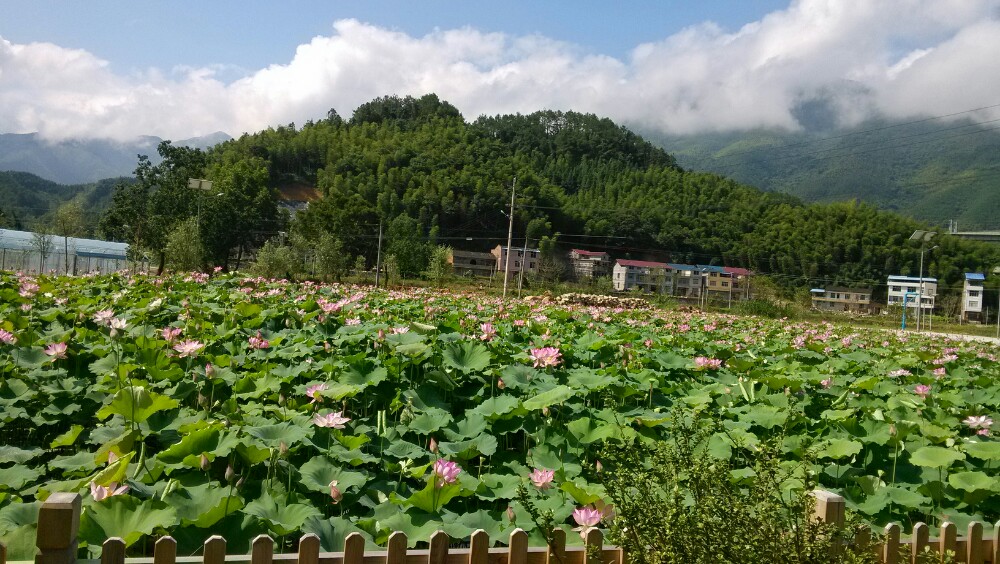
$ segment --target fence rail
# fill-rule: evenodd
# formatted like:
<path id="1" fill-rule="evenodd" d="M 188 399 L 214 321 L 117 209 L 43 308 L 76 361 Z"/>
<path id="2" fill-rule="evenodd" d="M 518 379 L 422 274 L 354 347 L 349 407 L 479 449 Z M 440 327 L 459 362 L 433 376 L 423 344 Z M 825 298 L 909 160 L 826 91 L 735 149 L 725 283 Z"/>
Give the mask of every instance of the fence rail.
<path id="1" fill-rule="evenodd" d="M 438 531 L 430 537 L 427 549 L 407 549 L 408 537 L 402 532 L 391 533 L 385 550 L 365 551 L 365 539 L 358 532 L 347 535 L 342 552 L 321 552 L 320 539 L 314 533 L 300 537 L 297 553 L 275 554 L 273 538 L 262 534 L 252 541 L 250 554 L 227 555 L 227 542 L 222 536 L 212 536 L 205 542 L 202 557 L 177 557 L 177 543 L 172 537 L 162 537 L 155 543 L 153 557 L 126 558 L 126 544 L 121 538 L 109 538 L 102 544 L 100 560 L 77 560 L 78 544 L 77 538 L 81 509 L 81 495 L 73 493 L 54 493 L 41 505 L 36 536 L 37 553 L 34 564 L 214 564 L 235 563 L 266 564 L 597 564 L 624 564 L 622 549 L 603 546 L 603 534 L 598 528 L 584 530 L 584 546 L 567 547 L 565 531 L 555 530 L 552 545 L 547 547 L 528 547 L 528 533 L 516 528 L 508 538 L 508 547 L 491 548 L 493 542 L 485 531 L 479 530 L 471 535 L 468 548 L 450 548 L 451 539 L 444 531 Z M 5 548 L 0 543 L 0 564 L 7 564 Z"/>
<path id="2" fill-rule="evenodd" d="M 126 546 L 121 538 L 110 538 L 103 543 L 100 559 L 77 561 L 77 538 L 81 509 L 81 495 L 73 493 L 54 493 L 41 505 L 37 523 L 35 564 L 223 564 L 227 563 L 274 564 L 625 564 L 621 548 L 604 545 L 601 530 L 592 527 L 584 531 L 584 546 L 567 547 L 565 531 L 556 530 L 550 547 L 529 547 L 527 533 L 519 528 L 510 533 L 507 547 L 491 548 L 493 540 L 482 529 L 472 534 L 467 548 L 451 548 L 452 539 L 442 530 L 432 534 L 426 549 L 407 549 L 408 537 L 400 531 L 390 534 L 387 548 L 367 551 L 364 538 L 358 533 L 348 534 L 341 552 L 321 552 L 320 539 L 314 533 L 301 536 L 296 553 L 274 554 L 274 540 L 263 534 L 252 541 L 250 554 L 228 555 L 226 539 L 213 535 L 204 544 L 203 555 L 199 557 L 177 557 L 177 543 L 170 537 L 162 537 L 155 543 L 153 557 L 126 558 Z M 968 525 L 964 537 L 959 537 L 956 525 L 945 521 L 940 528 L 939 537 L 931 538 L 929 526 L 917 523 L 908 538 L 901 538 L 900 525 L 890 524 L 883 529 L 884 538 L 871 547 L 884 564 L 916 564 L 926 548 L 939 556 L 949 551 L 954 552 L 956 561 L 971 564 L 1000 564 L 1000 522 L 994 526 L 990 535 L 984 536 L 984 523 L 973 522 Z M 814 518 L 841 526 L 844 522 L 846 505 L 843 497 L 826 491 L 815 491 Z M 0 543 L 0 564 L 8 564 L 5 547 Z M 868 544 L 868 535 L 860 535 L 854 541 L 862 545 Z"/>

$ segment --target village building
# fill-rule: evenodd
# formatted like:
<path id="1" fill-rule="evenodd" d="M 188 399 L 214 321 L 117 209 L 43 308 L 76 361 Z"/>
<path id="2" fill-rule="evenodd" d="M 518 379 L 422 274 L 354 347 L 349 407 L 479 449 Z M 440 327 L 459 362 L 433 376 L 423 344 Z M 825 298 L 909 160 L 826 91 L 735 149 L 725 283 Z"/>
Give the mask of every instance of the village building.
<path id="1" fill-rule="evenodd" d="M 985 276 L 981 273 L 965 273 L 965 277 L 961 305 L 961 316 L 964 321 L 983 321 L 983 312 L 984 292 Z"/>
<path id="2" fill-rule="evenodd" d="M 872 288 L 852 288 L 836 286 L 827 288 L 814 288 L 810 290 L 811 295 L 812 307 L 819 310 L 825 311 L 864 313 L 873 313 L 873 308 L 871 300 Z"/>
<path id="3" fill-rule="evenodd" d="M 452 264 L 454 274 L 465 277 L 491 277 L 496 271 L 497 263 L 496 258 L 491 252 L 479 252 L 459 250 L 452 250 L 449 262 Z"/>
<path id="4" fill-rule="evenodd" d="M 927 277 L 923 278 L 899 275 L 890 275 L 887 280 L 888 289 L 887 296 L 887 302 L 889 306 L 904 306 L 915 309 L 919 306 L 923 313 L 930 313 L 934 310 L 938 283 L 937 279 Z"/>
<path id="5" fill-rule="evenodd" d="M 508 272 L 510 277 L 512 277 L 523 270 L 527 273 L 532 274 L 537 274 L 539 268 L 540 258 L 540 252 L 538 249 L 514 247 L 510 256 L 509 269 L 507 263 L 508 247 L 499 245 L 490 252 L 494 258 L 496 267 L 496 271 L 501 273 Z"/>
<path id="6" fill-rule="evenodd" d="M 610 256 L 605 252 L 600 252 L 578 249 L 572 249 L 569 254 L 569 258 L 573 274 L 577 280 L 585 280 L 610 275 L 612 266 Z"/>

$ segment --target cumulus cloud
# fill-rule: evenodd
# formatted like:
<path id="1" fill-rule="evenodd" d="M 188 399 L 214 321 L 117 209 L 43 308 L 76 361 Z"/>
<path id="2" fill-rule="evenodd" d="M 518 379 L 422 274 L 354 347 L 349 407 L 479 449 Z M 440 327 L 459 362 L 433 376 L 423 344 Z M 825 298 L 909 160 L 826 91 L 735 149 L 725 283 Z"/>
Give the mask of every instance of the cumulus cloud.
<path id="1" fill-rule="evenodd" d="M 683 30 L 660 41 L 637 45 L 624 60 L 588 52 L 585 48 L 539 36 L 513 36 L 467 28 L 436 31 L 421 38 L 353 20 L 335 21 L 331 33 L 299 46 L 290 62 L 254 71 L 235 81 L 222 81 L 213 68 L 152 69 L 136 75 L 116 75 L 106 62 L 89 53 L 48 43 L 14 44 L 0 38 L 0 132 L 37 132 L 48 138 L 91 137 L 130 138 L 145 134 L 179 139 L 221 130 L 234 134 L 323 117 L 330 107 L 347 116 L 358 105 L 378 96 L 434 93 L 456 105 L 470 119 L 482 114 L 529 112 L 545 108 L 592 112 L 669 134 L 769 127 L 800 128 L 818 120 L 827 125 L 848 125 L 877 114 L 899 117 L 944 114 L 1000 103 L 1000 70 L 992 54 L 1000 52 L 1000 0 L 800 0 L 738 30 L 725 30 L 710 22 Z M 978 113 L 982 120 L 1000 117 L 1000 111 Z"/>

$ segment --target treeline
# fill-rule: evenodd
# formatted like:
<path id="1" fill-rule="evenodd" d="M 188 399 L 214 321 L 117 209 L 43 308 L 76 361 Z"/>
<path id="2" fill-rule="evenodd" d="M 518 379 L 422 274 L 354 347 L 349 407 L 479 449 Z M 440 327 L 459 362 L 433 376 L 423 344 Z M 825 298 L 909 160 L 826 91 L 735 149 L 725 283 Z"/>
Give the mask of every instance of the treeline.
<path id="1" fill-rule="evenodd" d="M 388 245 L 410 250 L 397 258 L 402 275 L 420 274 L 426 267 L 435 244 L 480 251 L 506 240 L 511 185 L 516 177 L 515 234 L 519 244 L 553 244 L 610 251 L 613 256 L 746 267 L 791 286 L 834 284 L 879 284 L 891 273 L 916 274 L 920 248 L 906 240 L 919 223 L 860 204 L 806 205 L 791 196 L 764 192 L 716 175 L 680 169 L 671 155 L 607 119 L 573 112 L 542 111 L 534 114 L 482 117 L 468 124 L 454 107 L 430 94 L 421 98 L 383 97 L 363 105 L 346 121 L 332 109 L 324 120 L 269 129 L 218 145 L 207 152 L 161 145 L 164 162 L 156 167 L 140 161 L 136 184 L 120 189 L 102 225 L 106 233 L 164 255 L 169 234 L 185 219 L 197 215 L 208 263 L 223 265 L 274 236 L 308 246 L 310 242 L 336 241 L 343 254 L 374 264 L 380 224 Z M 1000 252 L 988 246 L 943 236 L 934 241 L 941 247 L 925 257 L 928 273 L 955 284 L 964 272 L 1000 265 Z M 275 203 L 280 187 L 305 184 L 317 187 L 320 197 L 290 221 Z M 185 187 L 188 177 L 213 179 L 213 194 L 200 193 Z"/>

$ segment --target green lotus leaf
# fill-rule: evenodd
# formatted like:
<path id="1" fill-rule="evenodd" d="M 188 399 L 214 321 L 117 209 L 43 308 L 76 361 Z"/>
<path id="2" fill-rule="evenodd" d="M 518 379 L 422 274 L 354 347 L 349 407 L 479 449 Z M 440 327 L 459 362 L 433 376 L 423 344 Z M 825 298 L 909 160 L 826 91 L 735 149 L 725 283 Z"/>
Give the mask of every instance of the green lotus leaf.
<path id="1" fill-rule="evenodd" d="M 219 427 L 208 427 L 193 431 L 183 436 L 180 441 L 173 444 L 157 455 L 157 460 L 165 464 L 173 465 L 182 464 L 186 466 L 196 468 L 200 466 L 200 458 L 203 453 L 212 461 L 217 457 L 226 457 L 236 446 L 236 438 L 228 433 L 224 434 Z"/>
<path id="2" fill-rule="evenodd" d="M 501 394 L 484 400 L 480 405 L 468 411 L 469 416 L 478 415 L 488 418 L 494 418 L 508 413 L 517 408 L 520 402 L 516 397 L 506 394 Z"/>
<path id="3" fill-rule="evenodd" d="M 501 376 L 507 389 L 514 390 L 524 389 L 529 387 L 532 381 L 536 380 L 540 372 L 535 368 L 528 366 L 515 364 L 504 367 L 501 373 Z"/>
<path id="4" fill-rule="evenodd" d="M 948 482 L 952 487 L 969 492 L 974 492 L 980 490 L 995 490 L 997 486 L 997 480 L 982 472 L 976 471 L 951 473 L 948 477 Z"/>
<path id="5" fill-rule="evenodd" d="M 115 414 L 121 415 L 126 421 L 143 422 L 156 412 L 176 408 L 179 404 L 177 400 L 164 395 L 147 391 L 143 386 L 135 386 L 124 388 L 117 393 L 111 403 L 98 411 L 97 417 L 103 420 Z"/>
<path id="6" fill-rule="evenodd" d="M 256 517 L 265 522 L 274 533 L 280 535 L 288 535 L 300 529 L 307 519 L 320 516 L 320 512 L 312 506 L 298 503 L 286 503 L 272 498 L 270 494 L 266 492 L 257 499 L 245 505 L 243 512 Z"/>
<path id="7" fill-rule="evenodd" d="M 175 509 L 163 501 L 153 500 L 142 501 L 129 495 L 117 495 L 88 505 L 81 518 L 79 538 L 89 544 L 100 545 L 106 539 L 112 537 L 121 537 L 129 547 L 145 535 L 151 534 L 158 529 L 171 527 L 177 520 Z"/>
<path id="8" fill-rule="evenodd" d="M 432 534 L 440 528 L 440 522 L 438 517 L 434 515 L 417 511 L 410 510 L 406 511 L 395 511 L 388 517 L 378 521 L 379 536 L 374 540 L 383 545 L 391 532 L 400 531 L 406 535 L 408 548 L 414 548 L 419 543 L 426 543 Z"/>
<path id="9" fill-rule="evenodd" d="M 348 535 L 355 533 L 359 533 L 367 544 L 374 543 L 374 539 L 364 530 L 348 519 L 341 517 L 333 517 L 326 519 L 319 517 L 311 517 L 304 522 L 301 533 L 310 533 L 315 534 L 319 537 L 321 550 L 327 552 L 338 552 L 344 550 L 344 542 Z"/>
<path id="10" fill-rule="evenodd" d="M 617 378 L 611 376 L 600 374 L 595 370 L 590 368 L 574 368 L 569 371 L 568 378 L 568 382 L 571 387 L 578 390 L 593 391 L 599 390 L 619 383 Z"/>
<path id="11" fill-rule="evenodd" d="M 482 509 L 477 511 L 463 514 L 449 514 L 443 517 L 444 524 L 441 528 L 453 539 L 462 539 L 470 537 L 474 532 L 481 529 L 487 533 L 491 539 L 503 537 L 505 517 L 495 516 L 488 511 Z"/>
<path id="12" fill-rule="evenodd" d="M 83 425 L 73 425 L 70 429 L 56 437 L 50 444 L 50 448 L 54 448 L 73 445 L 83 430 Z"/>
<path id="13" fill-rule="evenodd" d="M 477 413 L 469 413 L 467 417 L 454 423 L 448 428 L 443 429 L 445 436 L 450 440 L 455 441 L 475 437 L 486 431 L 488 426 L 484 417 Z"/>
<path id="14" fill-rule="evenodd" d="M 238 512 L 243 506 L 243 500 L 237 495 L 230 495 L 233 490 L 228 486 L 219 486 L 214 483 L 207 483 L 195 486 L 187 486 L 175 489 L 169 494 L 165 500 L 170 506 L 174 508 L 182 524 L 191 524 L 199 528 L 207 528 L 212 526 L 229 514 Z"/>
<path id="15" fill-rule="evenodd" d="M 28 462 L 46 452 L 39 448 L 35 448 L 25 449 L 14 446 L 2 445 L 0 448 L 0 460 L 7 462 L 13 462 L 17 464 Z"/>
<path id="16" fill-rule="evenodd" d="M 861 452 L 863 446 L 860 442 L 847 439 L 834 438 L 829 440 L 818 453 L 819 459 L 831 459 L 838 460 L 852 457 Z"/>
<path id="17" fill-rule="evenodd" d="M 330 490 L 329 485 L 335 479 L 338 483 L 338 487 L 342 492 L 346 492 L 351 488 L 362 488 L 368 481 L 368 475 L 364 472 L 345 469 L 327 456 L 320 455 L 312 458 L 299 468 L 300 480 L 303 485 L 310 490 L 320 492 L 328 495 Z"/>
<path id="18" fill-rule="evenodd" d="M 244 430 L 247 434 L 259 440 L 265 445 L 270 447 L 277 448 L 283 443 L 290 447 L 302 441 L 311 432 L 308 428 L 288 422 L 252 427 L 245 427 Z"/>
<path id="19" fill-rule="evenodd" d="M 409 429 L 420 434 L 427 435 L 437 431 L 451 423 L 452 419 L 451 414 L 443 410 L 435 408 L 429 408 L 426 412 L 419 415 L 410 421 L 408 425 Z"/>
<path id="20" fill-rule="evenodd" d="M 6 547 L 6 557 L 8 562 L 25 561 L 33 561 L 37 553 L 36 543 L 37 529 L 35 524 L 31 524 L 18 527 L 5 532 L 0 532 L 0 542 Z M 37 518 L 37 508 L 35 511 Z"/>
<path id="21" fill-rule="evenodd" d="M 488 349 L 480 343 L 472 341 L 463 341 L 448 345 L 442 352 L 442 358 L 444 365 L 455 369 L 467 374 L 471 372 L 479 372 L 485 369 L 489 364 L 491 360 L 491 355 Z"/>
<path id="22" fill-rule="evenodd" d="M 63 470 L 69 473 L 78 472 L 89 473 L 93 471 L 96 467 L 92 452 L 82 451 L 73 455 L 58 457 L 48 462 L 49 466 Z"/>
<path id="23" fill-rule="evenodd" d="M 976 442 L 974 443 L 967 443 L 963 445 L 964 450 L 968 455 L 978 459 L 991 461 L 1000 460 L 1000 442 Z"/>
<path id="24" fill-rule="evenodd" d="M 21 489 L 27 484 L 35 481 L 42 477 L 44 473 L 44 468 L 33 468 L 23 464 L 16 464 L 7 468 L 0 468 L 0 491 L 7 489 L 16 491 Z"/>
<path id="25" fill-rule="evenodd" d="M 498 445 L 497 439 L 492 435 L 484 433 L 476 437 L 468 440 L 456 442 L 440 442 L 438 446 L 441 454 L 447 456 L 454 456 L 464 460 L 468 460 L 479 455 L 490 456 L 495 453 Z"/>
<path id="26" fill-rule="evenodd" d="M 415 444 L 399 439 L 391 442 L 390 446 L 382 451 L 384 454 L 399 460 L 413 460 L 429 454 L 429 451 Z"/>
<path id="27" fill-rule="evenodd" d="M 104 468 L 92 477 L 91 481 L 98 485 L 107 486 L 113 483 L 123 483 L 127 474 L 128 466 L 132 459 L 134 454 L 133 452 L 129 452 L 110 463 Z"/>
<path id="28" fill-rule="evenodd" d="M 936 468 L 947 467 L 957 461 L 965 459 L 965 455 L 961 452 L 954 449 L 934 446 L 924 446 L 912 453 L 910 457 L 910 462 L 915 465 Z"/>
<path id="29" fill-rule="evenodd" d="M 485 474 L 480 477 L 480 484 L 477 490 L 477 498 L 489 501 L 499 499 L 514 499 L 516 495 L 517 486 L 525 480 L 519 476 L 508 474 Z"/>
<path id="30" fill-rule="evenodd" d="M 404 505 L 409 505 L 430 513 L 435 513 L 445 506 L 448 502 L 462 493 L 462 488 L 461 484 L 462 476 L 461 473 L 458 478 L 459 483 L 447 484 L 436 488 L 435 479 L 430 479 L 425 487 L 421 490 L 416 491 L 403 501 Z"/>
<path id="31" fill-rule="evenodd" d="M 13 503 L 0 508 L 0 535 L 26 525 L 32 525 L 36 523 L 38 518 L 38 513 L 42 503 L 37 501 L 26 503 Z"/>
<path id="32" fill-rule="evenodd" d="M 551 405 L 561 403 L 569 399 L 575 395 L 573 389 L 565 385 L 559 385 L 554 388 L 536 395 L 522 403 L 523 408 L 530 411 L 542 409 Z"/>
<path id="33" fill-rule="evenodd" d="M 582 417 L 566 424 L 566 428 L 574 438 L 576 438 L 580 443 L 587 444 L 608 439 L 614 436 L 618 430 L 616 426 L 588 417 Z"/>

